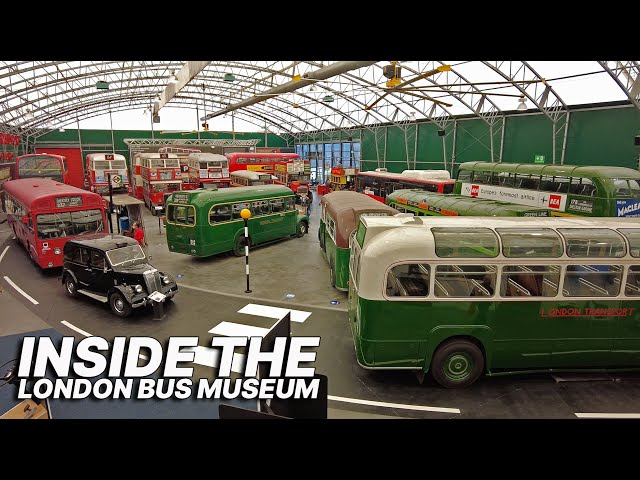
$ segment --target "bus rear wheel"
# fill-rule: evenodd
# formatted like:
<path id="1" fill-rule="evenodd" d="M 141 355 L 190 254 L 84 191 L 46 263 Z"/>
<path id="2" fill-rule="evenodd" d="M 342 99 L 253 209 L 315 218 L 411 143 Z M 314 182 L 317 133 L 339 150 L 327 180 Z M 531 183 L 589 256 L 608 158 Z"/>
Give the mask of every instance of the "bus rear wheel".
<path id="1" fill-rule="evenodd" d="M 457 388 L 469 386 L 475 382 L 482 374 L 484 370 L 484 357 L 482 351 L 473 343 L 467 340 L 459 339 L 454 339 L 444 343 L 438 348 L 433 357 L 431 368 L 431 372 L 434 379 L 437 383 L 446 388 Z"/>
<path id="2" fill-rule="evenodd" d="M 233 251 L 234 255 L 238 257 L 244 256 L 245 254 L 245 249 L 246 241 L 244 236 L 239 236 L 236 241 L 235 247 Z M 249 247 L 251 247 L 251 241 L 249 237 Z"/>

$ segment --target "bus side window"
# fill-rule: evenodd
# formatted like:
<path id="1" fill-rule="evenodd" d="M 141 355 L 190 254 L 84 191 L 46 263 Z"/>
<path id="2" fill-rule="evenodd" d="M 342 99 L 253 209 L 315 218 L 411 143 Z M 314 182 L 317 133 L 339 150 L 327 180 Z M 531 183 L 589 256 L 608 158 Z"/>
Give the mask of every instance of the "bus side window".
<path id="1" fill-rule="evenodd" d="M 229 204 L 224 204 L 222 205 L 217 205 L 212 208 L 210 214 L 210 223 L 226 222 L 231 220 L 231 210 Z"/>
<path id="2" fill-rule="evenodd" d="M 552 297 L 556 296 L 558 292 L 559 282 L 559 270 L 552 266 L 535 266 L 512 265 L 508 266 L 504 266 L 502 272 L 502 280 L 501 295 L 507 297 L 515 296 Z"/>
<path id="3" fill-rule="evenodd" d="M 471 180 L 472 175 L 472 171 L 468 170 L 460 170 L 458 173 L 457 181 L 462 182 L 470 182 Z"/>
<path id="4" fill-rule="evenodd" d="M 283 200 L 285 201 L 286 209 L 288 211 L 294 210 L 296 209 L 295 204 L 295 198 L 293 197 L 287 197 Z"/>
<path id="5" fill-rule="evenodd" d="M 630 296 L 640 296 L 640 265 L 633 265 L 629 267 L 627 281 L 625 288 L 625 295 Z"/>
<path id="6" fill-rule="evenodd" d="M 389 272 L 387 276 L 386 294 L 390 297 L 404 296 L 413 297 L 424 297 L 428 296 L 429 290 L 429 282 L 430 266 L 423 264 L 404 264 L 393 267 Z"/>
<path id="7" fill-rule="evenodd" d="M 584 297 L 617 296 L 620 290 L 620 283 L 622 275 L 622 267 L 618 265 L 567 265 L 565 280 L 563 287 L 563 294 L 566 296 Z"/>
<path id="8" fill-rule="evenodd" d="M 270 213 L 269 202 L 265 200 L 263 201 L 259 201 L 253 202 L 252 206 L 253 208 L 253 214 L 256 215 L 266 215 Z"/>
<path id="9" fill-rule="evenodd" d="M 243 209 L 249 209 L 250 207 L 249 203 L 243 203 L 236 203 L 232 205 L 232 217 L 234 220 L 238 219 L 242 219 L 241 215 L 240 214 Z"/>
<path id="10" fill-rule="evenodd" d="M 278 199 L 274 199 L 270 200 L 271 208 L 272 213 L 275 213 L 280 212 L 284 210 L 284 199 L 280 198 L 276 198 Z"/>
<path id="11" fill-rule="evenodd" d="M 435 295 L 438 297 L 468 297 L 472 296 L 489 297 L 493 296 L 495 288 L 496 278 L 496 273 L 485 266 L 479 265 L 439 265 L 436 270 L 435 285 Z"/>

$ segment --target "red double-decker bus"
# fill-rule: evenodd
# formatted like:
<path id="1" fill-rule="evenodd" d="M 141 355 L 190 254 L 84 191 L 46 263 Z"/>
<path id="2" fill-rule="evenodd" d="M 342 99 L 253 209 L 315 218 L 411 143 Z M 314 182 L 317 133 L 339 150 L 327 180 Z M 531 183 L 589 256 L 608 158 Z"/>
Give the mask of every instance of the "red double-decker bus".
<path id="1" fill-rule="evenodd" d="M 36 178 L 40 179 L 45 178 L 51 179 L 63 183 L 69 184 L 69 174 L 66 163 L 66 159 L 64 156 L 38 153 L 19 156 L 16 158 L 15 179 Z"/>
<path id="2" fill-rule="evenodd" d="M 189 167 L 190 182 L 189 185 L 193 188 L 203 187 L 209 184 L 213 184 L 220 188 L 225 188 L 231 186 L 231 181 L 229 169 L 229 160 L 224 155 L 208 153 L 194 153 L 188 156 L 187 162 Z"/>
<path id="3" fill-rule="evenodd" d="M 164 211 L 164 199 L 165 193 L 171 193 L 182 189 L 182 178 L 179 158 L 176 154 L 168 153 L 144 153 L 137 156 L 137 161 L 140 162 L 140 173 L 142 180 L 142 190 L 144 203 L 151 211 L 154 215 Z"/>
<path id="4" fill-rule="evenodd" d="M 94 153 L 86 155 L 86 172 L 87 186 L 90 191 L 101 194 L 106 194 L 109 190 L 109 177 L 111 178 L 112 192 L 117 193 L 127 193 L 129 190 L 130 183 L 126 159 L 123 155 L 118 154 L 98 153 Z"/>
<path id="5" fill-rule="evenodd" d="M 385 204 L 386 196 L 396 190 L 401 189 L 419 189 L 431 192 L 443 193 L 448 194 L 453 192 L 455 180 L 443 178 L 439 171 L 421 171 L 411 170 L 400 173 L 390 173 L 383 171 L 357 172 L 355 179 L 355 187 L 356 191 L 363 193 Z"/>
<path id="6" fill-rule="evenodd" d="M 165 146 L 158 149 L 158 153 L 172 153 L 177 155 L 180 161 L 182 183 L 183 181 L 182 189 L 186 190 L 194 189 L 198 186 L 191 183 L 188 158 L 192 153 L 201 153 L 201 150 L 193 148 L 189 148 L 180 146 Z"/>
<path id="7" fill-rule="evenodd" d="M 7 181 L 3 186 L 3 195 L 4 209 L 7 214 L 8 222 L 17 238 L 23 245 L 34 262 L 42 268 L 61 267 L 63 262 L 63 247 L 67 240 L 86 234 L 107 233 L 106 223 L 105 202 L 100 195 L 49 179 L 32 178 Z"/>

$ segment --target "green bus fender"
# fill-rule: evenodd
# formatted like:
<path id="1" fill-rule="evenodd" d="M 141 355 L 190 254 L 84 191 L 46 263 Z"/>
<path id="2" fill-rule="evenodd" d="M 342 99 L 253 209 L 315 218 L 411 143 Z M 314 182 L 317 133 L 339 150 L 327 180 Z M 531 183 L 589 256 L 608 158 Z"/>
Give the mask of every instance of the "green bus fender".
<path id="1" fill-rule="evenodd" d="M 493 331 L 489 326 L 483 325 L 440 325 L 430 331 L 426 343 L 425 362 L 423 370 L 426 373 L 429 369 L 431 361 L 435 352 L 439 345 L 448 340 L 455 337 L 470 339 L 478 343 L 485 356 L 485 371 L 488 371 L 488 366 L 491 365 L 491 348 L 486 348 L 493 343 Z"/>

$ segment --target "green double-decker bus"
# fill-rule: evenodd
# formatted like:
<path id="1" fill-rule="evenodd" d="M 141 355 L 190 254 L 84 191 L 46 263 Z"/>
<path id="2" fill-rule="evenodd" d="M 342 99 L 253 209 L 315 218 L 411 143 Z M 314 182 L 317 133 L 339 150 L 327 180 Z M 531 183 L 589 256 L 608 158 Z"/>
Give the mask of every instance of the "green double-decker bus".
<path id="1" fill-rule="evenodd" d="M 503 201 L 552 210 L 552 216 L 567 216 L 636 217 L 640 216 L 640 171 L 624 167 L 596 166 L 555 165 L 511 163 L 468 162 L 460 164 L 453 193 L 461 195 Z"/>
<path id="2" fill-rule="evenodd" d="M 511 203 L 479 198 L 472 198 L 459 195 L 428 192 L 421 190 L 397 190 L 386 197 L 386 204 L 403 213 L 412 213 L 417 216 L 493 216 L 548 217 L 552 215 L 550 209 L 532 207 Z"/>
<path id="3" fill-rule="evenodd" d="M 422 376 L 429 371 L 437 383 L 450 388 L 470 385 L 483 374 L 499 375 L 529 372 L 640 369 L 640 220 L 607 218 L 437 217 L 394 217 L 362 217 L 351 248 L 349 295 L 349 317 L 358 364 L 368 369 L 412 369 Z"/>
<path id="4" fill-rule="evenodd" d="M 287 187 L 274 185 L 219 189 L 200 189 L 173 193 L 167 200 L 166 233 L 168 248 L 173 252 L 203 257 L 229 251 L 238 256 L 244 255 L 245 249 L 244 221 L 239 213 L 244 209 L 249 209 L 252 215 L 248 221 L 249 247 L 295 235 L 300 238 L 308 232 L 309 220 L 306 215 L 301 215 L 296 208 L 294 192 Z"/>
<path id="5" fill-rule="evenodd" d="M 356 227 L 361 216 L 391 216 L 400 212 L 364 194 L 350 191 L 337 191 L 322 196 L 321 203 L 321 216 L 318 234 L 320 244 L 323 254 L 329 265 L 329 278 L 331 286 L 343 291 L 348 290 L 350 244 L 350 237 Z"/>

